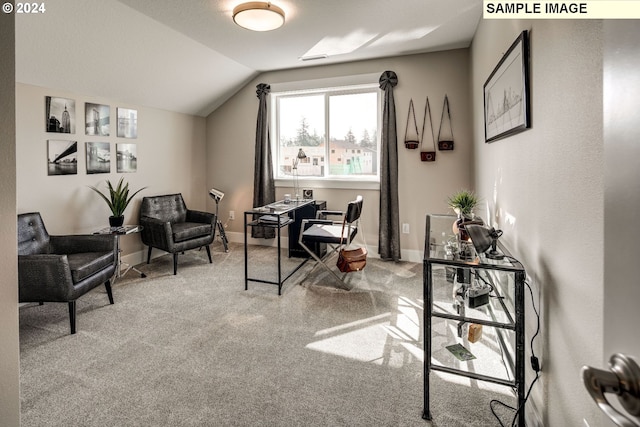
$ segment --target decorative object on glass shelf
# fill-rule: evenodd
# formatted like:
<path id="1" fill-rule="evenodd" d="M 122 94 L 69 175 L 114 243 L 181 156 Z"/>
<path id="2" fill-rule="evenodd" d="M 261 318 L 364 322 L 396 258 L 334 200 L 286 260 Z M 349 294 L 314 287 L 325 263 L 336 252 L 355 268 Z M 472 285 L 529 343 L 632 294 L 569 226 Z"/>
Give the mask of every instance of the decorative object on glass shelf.
<path id="1" fill-rule="evenodd" d="M 497 250 L 497 240 L 503 234 L 502 230 L 497 230 L 493 227 L 489 228 L 475 224 L 465 225 L 466 231 L 469 235 L 478 254 L 478 255 L 484 253 L 489 259 L 500 260 L 504 258 L 504 254 L 503 254 Z"/>
<path id="2" fill-rule="evenodd" d="M 478 197 L 471 190 L 462 189 L 448 198 L 448 206 L 458 215 L 452 226 L 453 232 L 456 236 L 458 243 L 458 256 L 462 259 L 469 259 L 473 257 L 473 247 L 465 227 L 470 224 L 474 224 L 483 225 L 482 219 L 476 217 L 474 211 L 479 201 Z"/>
<path id="3" fill-rule="evenodd" d="M 124 221 L 124 212 L 134 196 L 148 187 L 142 187 L 129 196 L 129 184 L 124 182 L 124 178 L 122 177 L 115 188 L 108 179 L 106 181 L 109 192 L 108 196 L 104 194 L 97 188 L 93 186 L 88 186 L 93 190 L 106 202 L 112 212 L 112 216 L 109 217 L 109 223 L 111 227 L 119 227 L 123 225 Z"/>
<path id="4" fill-rule="evenodd" d="M 464 228 L 465 224 L 471 222 L 476 221 L 474 210 L 479 202 L 478 198 L 473 191 L 462 189 L 448 198 L 448 206 L 459 216 L 453 225 L 453 232 L 459 235 L 461 240 L 468 241 L 469 237 Z M 481 219 L 478 224 L 482 224 Z"/>
<path id="5" fill-rule="evenodd" d="M 282 26 L 285 21 L 285 14 L 283 9 L 268 2 L 246 2 L 235 7 L 233 11 L 233 19 L 236 24 L 244 28 L 254 31 L 269 31 L 274 30 Z"/>
<path id="6" fill-rule="evenodd" d="M 294 181 L 294 192 L 295 200 L 297 201 L 300 199 L 299 182 L 298 165 L 300 161 L 307 158 L 305 152 L 300 148 L 296 157 L 293 161 L 293 165 L 292 170 Z"/>
<path id="7" fill-rule="evenodd" d="M 311 189 L 303 189 L 303 199 L 308 200 L 314 199 L 313 198 L 313 190 Z"/>

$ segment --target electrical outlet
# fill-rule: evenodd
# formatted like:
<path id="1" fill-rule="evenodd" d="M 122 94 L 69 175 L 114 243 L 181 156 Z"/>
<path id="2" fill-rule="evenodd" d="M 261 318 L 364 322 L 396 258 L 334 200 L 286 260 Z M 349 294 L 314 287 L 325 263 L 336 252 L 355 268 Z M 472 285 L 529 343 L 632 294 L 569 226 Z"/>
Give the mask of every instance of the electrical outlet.
<path id="1" fill-rule="evenodd" d="M 402 226 L 402 233 L 405 234 L 409 234 L 410 232 L 410 228 L 408 223 L 403 223 Z"/>
<path id="2" fill-rule="evenodd" d="M 229 210 L 229 219 L 231 220 L 235 220 L 235 211 L 231 210 L 230 212 Z"/>

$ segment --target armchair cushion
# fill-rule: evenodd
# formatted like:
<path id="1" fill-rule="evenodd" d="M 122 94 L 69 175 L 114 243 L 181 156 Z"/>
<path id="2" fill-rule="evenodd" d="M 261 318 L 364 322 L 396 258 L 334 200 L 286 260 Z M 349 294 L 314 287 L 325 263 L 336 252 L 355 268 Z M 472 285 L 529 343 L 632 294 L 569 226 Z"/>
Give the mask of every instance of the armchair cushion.
<path id="1" fill-rule="evenodd" d="M 188 240 L 199 237 L 205 237 L 212 234 L 212 224 L 210 223 L 205 224 L 201 223 L 184 222 L 182 223 L 176 223 L 172 225 L 173 237 L 175 242 L 180 242 Z"/>
<path id="2" fill-rule="evenodd" d="M 86 278 L 91 276 L 114 263 L 114 252 L 87 252 L 85 253 L 68 254 L 67 256 L 72 278 L 74 284 L 80 282 Z"/>

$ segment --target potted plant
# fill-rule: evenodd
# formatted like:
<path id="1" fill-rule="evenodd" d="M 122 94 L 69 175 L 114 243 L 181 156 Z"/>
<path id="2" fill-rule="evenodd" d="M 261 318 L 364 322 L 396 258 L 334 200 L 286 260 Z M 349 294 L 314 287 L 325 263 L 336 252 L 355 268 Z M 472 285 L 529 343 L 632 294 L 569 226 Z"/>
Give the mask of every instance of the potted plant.
<path id="1" fill-rule="evenodd" d="M 463 217 L 467 219 L 474 219 L 474 211 L 479 201 L 478 197 L 476 196 L 474 192 L 467 190 L 461 190 L 448 198 L 448 205 L 459 217 Z"/>
<path id="2" fill-rule="evenodd" d="M 119 227 L 123 225 L 124 221 L 124 212 L 134 196 L 147 187 L 142 188 L 129 195 L 129 184 L 124 182 L 124 177 L 121 177 L 115 189 L 109 180 L 106 180 L 109 192 L 108 196 L 104 194 L 94 186 L 88 186 L 93 190 L 106 202 L 112 212 L 112 216 L 109 217 L 109 223 L 111 227 Z"/>
<path id="3" fill-rule="evenodd" d="M 479 202 L 478 198 L 473 191 L 463 189 L 452 195 L 448 199 L 448 206 L 456 213 L 458 217 L 453 226 L 454 233 L 459 234 L 461 240 L 466 241 L 470 239 L 465 229 L 465 224 L 472 222 L 476 222 L 474 220 L 475 215 L 474 210 Z"/>

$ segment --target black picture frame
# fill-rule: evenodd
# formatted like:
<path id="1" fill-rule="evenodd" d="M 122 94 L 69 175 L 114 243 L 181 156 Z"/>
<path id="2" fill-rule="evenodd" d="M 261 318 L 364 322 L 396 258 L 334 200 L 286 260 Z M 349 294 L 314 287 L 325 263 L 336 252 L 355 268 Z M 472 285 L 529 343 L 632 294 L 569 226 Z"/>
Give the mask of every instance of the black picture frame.
<path id="1" fill-rule="evenodd" d="M 489 143 L 521 132 L 531 127 L 530 112 L 529 61 L 529 42 L 528 31 L 524 30 L 513 43 L 489 76 L 484 85 L 484 108 L 485 142 Z"/>

